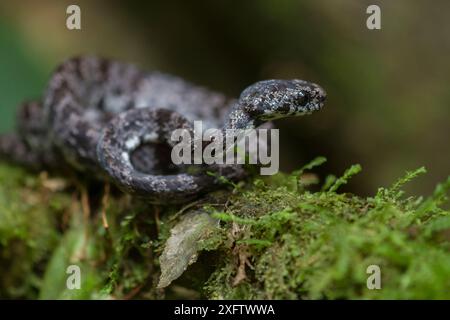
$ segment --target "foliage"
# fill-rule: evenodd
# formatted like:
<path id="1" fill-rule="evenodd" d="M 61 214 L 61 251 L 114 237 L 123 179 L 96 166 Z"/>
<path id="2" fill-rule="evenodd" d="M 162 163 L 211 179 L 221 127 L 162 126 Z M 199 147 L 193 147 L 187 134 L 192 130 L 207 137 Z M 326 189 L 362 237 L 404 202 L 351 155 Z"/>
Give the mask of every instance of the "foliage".
<path id="1" fill-rule="evenodd" d="M 339 178 L 329 176 L 321 186 L 317 186 L 318 177 L 308 172 L 324 162 L 325 158 L 318 158 L 296 172 L 249 181 L 245 184 L 231 185 L 228 192 L 213 193 L 184 207 L 158 207 L 97 185 L 48 176 L 44 173 L 38 176 L 8 165 L 0 165 L 0 297 L 76 299 L 141 298 L 157 299 L 168 298 L 254 299 L 450 299 L 450 211 L 446 210 L 450 179 L 437 186 L 435 192 L 427 198 L 404 195 L 402 187 L 425 172 L 424 167 L 408 173 L 388 188 L 380 188 L 374 197 L 365 198 L 336 191 L 362 169 L 359 165 L 352 166 Z M 193 240 L 192 236 L 198 232 L 198 225 L 190 232 L 178 232 L 188 228 L 189 214 L 196 219 L 195 212 L 208 213 L 217 223 L 208 223 L 208 230 Z M 182 276 L 163 289 L 157 287 L 160 277 L 160 270 L 176 264 L 178 255 L 188 262 L 178 267 L 175 278 L 186 268 Z M 71 264 L 79 265 L 82 271 L 82 289 L 73 291 L 66 288 L 66 267 Z M 382 285 L 381 290 L 369 290 L 366 285 L 368 275 L 366 271 L 371 264 L 381 267 Z M 172 239 L 196 258 L 190 261 L 181 253 L 166 255 L 165 246 L 167 239 Z M 185 233 L 190 237 L 188 242 L 173 236 Z"/>

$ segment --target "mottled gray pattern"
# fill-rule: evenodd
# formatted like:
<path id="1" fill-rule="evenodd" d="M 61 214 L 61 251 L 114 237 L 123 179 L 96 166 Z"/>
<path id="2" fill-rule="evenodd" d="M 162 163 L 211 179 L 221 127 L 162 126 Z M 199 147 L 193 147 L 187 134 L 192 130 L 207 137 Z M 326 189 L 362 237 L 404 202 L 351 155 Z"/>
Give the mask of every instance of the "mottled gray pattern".
<path id="1" fill-rule="evenodd" d="M 308 114 L 321 108 L 326 96 L 324 90 L 315 84 L 301 80 L 267 80 L 256 83 L 244 90 L 239 99 L 228 99 L 223 95 L 191 84 L 179 78 L 157 72 L 144 72 L 132 65 L 93 57 L 77 57 L 66 61 L 56 69 L 44 94 L 42 102 L 29 102 L 22 105 L 18 115 L 18 134 L 0 136 L 0 155 L 18 163 L 35 168 L 69 167 L 86 172 L 100 179 L 111 179 L 124 191 L 144 197 L 153 202 L 162 203 L 187 201 L 201 193 L 209 191 L 221 183 L 206 172 L 211 171 L 232 180 L 242 179 L 246 174 L 241 165 L 211 166 L 199 165 L 195 168 L 173 165 L 170 160 L 170 137 L 173 130 L 183 128 L 191 130 L 195 120 L 203 120 L 204 129 L 213 128 L 230 129 L 255 128 L 272 119 Z"/>

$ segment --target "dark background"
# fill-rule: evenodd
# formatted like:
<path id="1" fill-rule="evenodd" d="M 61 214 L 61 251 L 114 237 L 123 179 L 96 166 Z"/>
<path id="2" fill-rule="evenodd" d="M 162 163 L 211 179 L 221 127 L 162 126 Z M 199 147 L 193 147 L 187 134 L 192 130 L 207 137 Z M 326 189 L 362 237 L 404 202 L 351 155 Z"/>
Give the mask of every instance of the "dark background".
<path id="1" fill-rule="evenodd" d="M 378 187 L 388 185 L 406 171 L 425 165 L 430 173 L 410 185 L 410 191 L 428 193 L 450 173 L 449 123 L 450 117 L 450 1 L 403 0 L 389 1 L 336 0 L 174 1 L 63 1 L 1 0 L 0 8 L 0 133 L 14 129 L 14 109 L 22 100 L 41 96 L 51 70 L 65 58 L 82 53 L 92 53 L 136 63 L 144 68 L 172 73 L 235 97 L 249 84 L 267 78 L 300 78 L 320 83 L 329 95 L 325 110 L 308 117 L 277 121 L 281 136 L 281 164 L 284 171 L 295 170 L 314 157 L 324 155 L 330 161 L 319 170 L 322 179 L 327 173 L 340 174 L 353 163 L 361 163 L 364 171 L 354 178 L 346 190 L 362 195 L 374 193 Z M 66 9 L 69 4 L 79 4 L 82 14 L 82 31 L 65 29 Z M 382 29 L 373 31 L 366 29 L 366 7 L 371 4 L 380 4 L 382 12 Z"/>

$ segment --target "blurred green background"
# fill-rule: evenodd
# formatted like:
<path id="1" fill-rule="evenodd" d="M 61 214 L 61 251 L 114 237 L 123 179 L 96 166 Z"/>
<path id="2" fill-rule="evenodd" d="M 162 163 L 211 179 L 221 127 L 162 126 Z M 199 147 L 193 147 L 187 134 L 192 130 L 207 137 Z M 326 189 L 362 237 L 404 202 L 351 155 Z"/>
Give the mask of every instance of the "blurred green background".
<path id="1" fill-rule="evenodd" d="M 339 174 L 353 163 L 360 163 L 365 170 L 347 186 L 347 190 L 362 195 L 373 193 L 379 186 L 388 185 L 405 171 L 425 165 L 430 173 L 410 185 L 410 191 L 427 193 L 450 174 L 449 122 L 450 118 L 450 1 L 400 0 L 393 1 L 331 0 L 302 0 L 206 1 L 95 1 L 1 0 L 0 8 L 0 132 L 13 130 L 15 107 L 24 99 L 36 98 L 41 95 L 51 71 L 65 58 L 82 53 L 92 53 L 136 63 L 144 68 L 172 73 L 235 97 L 250 83 L 267 78 L 301 78 L 317 82 L 325 88 L 329 96 L 325 110 L 308 117 L 277 121 L 281 136 L 281 164 L 284 171 L 294 170 L 317 155 L 327 156 L 329 162 L 318 171 L 322 178 L 328 173 Z M 69 4 L 79 4 L 82 14 L 82 31 L 70 31 L 65 28 L 66 9 Z M 366 7 L 371 4 L 380 4 L 382 12 L 382 29 L 373 31 L 366 29 Z"/>

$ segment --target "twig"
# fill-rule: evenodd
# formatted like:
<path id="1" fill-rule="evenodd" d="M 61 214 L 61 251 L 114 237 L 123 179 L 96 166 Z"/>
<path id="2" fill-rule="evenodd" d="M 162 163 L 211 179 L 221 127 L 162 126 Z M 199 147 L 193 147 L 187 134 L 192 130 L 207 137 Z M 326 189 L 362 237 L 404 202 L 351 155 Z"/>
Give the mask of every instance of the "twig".
<path id="1" fill-rule="evenodd" d="M 104 192 L 102 200 L 102 211 L 101 209 L 102 222 L 105 229 L 109 229 L 109 225 L 106 214 L 106 211 L 109 205 L 110 188 L 110 184 L 107 182 L 105 185 Z"/>
<path id="2" fill-rule="evenodd" d="M 90 210 L 89 197 L 86 187 L 81 184 L 80 183 L 81 201 L 83 214 L 84 234 L 84 241 L 81 252 L 80 257 L 81 260 L 85 258 L 86 254 L 87 246 L 89 238 L 89 218 L 91 214 Z"/>
<path id="3" fill-rule="evenodd" d="M 160 230 L 160 207 L 156 205 L 154 207 L 154 215 L 156 226 L 157 234 L 159 234 Z"/>

